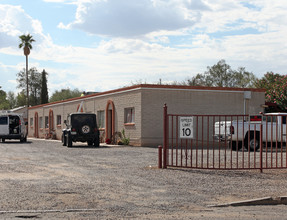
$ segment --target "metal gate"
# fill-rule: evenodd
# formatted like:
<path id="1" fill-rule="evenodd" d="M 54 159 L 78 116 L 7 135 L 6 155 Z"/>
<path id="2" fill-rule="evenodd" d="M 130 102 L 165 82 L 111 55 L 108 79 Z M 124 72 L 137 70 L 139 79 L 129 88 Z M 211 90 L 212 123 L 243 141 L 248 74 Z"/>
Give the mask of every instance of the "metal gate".
<path id="1" fill-rule="evenodd" d="M 239 170 L 248 169 L 264 169 L 276 169 L 287 168 L 286 139 L 286 133 L 287 127 L 286 120 L 287 114 L 269 114 L 256 116 L 242 115 L 188 115 L 168 114 L 166 104 L 164 107 L 164 126 L 163 159 L 163 168 L 172 167 L 178 167 L 202 169 L 220 169 L 227 170 L 235 169 Z M 158 158 L 161 160 L 161 151 Z M 159 167 L 162 165 L 159 160 Z"/>

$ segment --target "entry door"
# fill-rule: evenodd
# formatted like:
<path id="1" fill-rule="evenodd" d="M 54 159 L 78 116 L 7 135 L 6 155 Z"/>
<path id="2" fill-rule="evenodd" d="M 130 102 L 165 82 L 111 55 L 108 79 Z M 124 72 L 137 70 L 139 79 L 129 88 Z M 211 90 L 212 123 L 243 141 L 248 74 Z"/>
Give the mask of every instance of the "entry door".
<path id="1" fill-rule="evenodd" d="M 112 136 L 112 110 L 108 110 L 108 122 L 107 120 L 108 125 L 108 129 L 107 130 L 108 134 L 108 138 L 111 138 Z"/>
<path id="2" fill-rule="evenodd" d="M 8 135 L 9 133 L 8 117 L 6 116 L 0 116 L 0 134 L 3 135 Z"/>

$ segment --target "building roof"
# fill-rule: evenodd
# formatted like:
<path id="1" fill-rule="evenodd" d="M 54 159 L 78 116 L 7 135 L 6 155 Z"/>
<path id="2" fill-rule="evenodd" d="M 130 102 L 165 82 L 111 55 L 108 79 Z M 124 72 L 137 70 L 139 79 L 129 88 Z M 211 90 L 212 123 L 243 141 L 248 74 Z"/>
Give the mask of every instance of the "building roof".
<path id="1" fill-rule="evenodd" d="M 24 109 L 27 107 L 25 106 L 19 106 L 21 107 L 17 107 L 10 110 L 12 112 L 13 112 Z"/>
<path id="2" fill-rule="evenodd" d="M 174 85 L 168 85 L 148 84 L 137 84 L 139 85 L 128 86 L 130 87 L 125 87 L 113 90 L 106 91 L 104 92 L 100 92 L 93 94 L 83 96 L 54 102 L 33 106 L 28 108 L 31 109 L 38 108 L 40 107 L 49 106 L 57 104 L 70 102 L 84 100 L 93 97 L 95 97 L 117 93 L 126 92 L 136 90 L 142 88 L 158 89 L 179 90 L 188 90 L 209 91 L 222 91 L 229 92 L 236 91 L 241 92 L 239 91 L 245 92 L 243 91 L 261 92 L 265 92 L 265 89 L 245 88 L 239 88 L 219 87 L 212 87 L 194 86 Z"/>

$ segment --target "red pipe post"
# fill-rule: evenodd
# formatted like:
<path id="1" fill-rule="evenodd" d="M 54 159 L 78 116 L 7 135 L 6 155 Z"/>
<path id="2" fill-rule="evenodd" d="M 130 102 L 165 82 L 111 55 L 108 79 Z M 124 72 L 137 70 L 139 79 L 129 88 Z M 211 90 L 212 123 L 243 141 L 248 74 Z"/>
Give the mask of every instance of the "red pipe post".
<path id="1" fill-rule="evenodd" d="M 162 147 L 160 144 L 158 147 L 158 168 L 160 168 L 161 170 L 162 166 Z"/>
<path id="2" fill-rule="evenodd" d="M 167 129 L 168 131 L 167 124 L 167 106 L 168 105 L 164 104 L 163 124 L 164 130 L 163 139 L 164 137 L 163 144 L 163 167 L 164 169 L 167 168 Z"/>

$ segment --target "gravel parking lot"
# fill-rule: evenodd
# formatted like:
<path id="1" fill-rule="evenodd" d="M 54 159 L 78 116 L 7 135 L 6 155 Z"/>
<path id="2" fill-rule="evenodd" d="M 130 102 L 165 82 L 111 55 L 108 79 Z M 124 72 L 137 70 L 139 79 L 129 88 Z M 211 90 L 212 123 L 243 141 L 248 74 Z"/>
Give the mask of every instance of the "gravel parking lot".
<path id="1" fill-rule="evenodd" d="M 157 148 L 151 148 L 120 146 L 102 146 L 98 148 L 94 148 L 81 144 L 74 144 L 74 148 L 67 148 L 57 141 L 28 139 L 28 143 L 20 143 L 16 141 L 8 141 L 0 144 L 1 171 L 0 176 L 1 195 L 0 202 L 0 219 L 9 219 L 33 218 L 42 219 L 193 219 L 231 219 L 235 218 L 244 219 L 286 219 L 285 213 L 286 205 L 268 206 L 210 207 L 214 205 L 254 198 L 286 196 L 286 190 L 287 170 L 265 170 L 263 174 L 259 170 L 249 171 L 227 171 L 176 169 L 157 169 Z"/>

